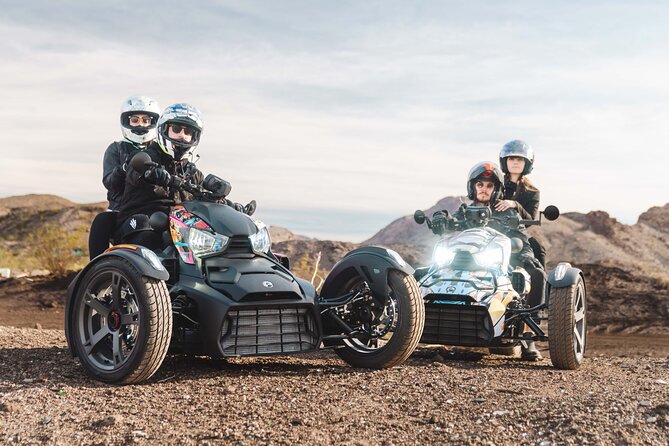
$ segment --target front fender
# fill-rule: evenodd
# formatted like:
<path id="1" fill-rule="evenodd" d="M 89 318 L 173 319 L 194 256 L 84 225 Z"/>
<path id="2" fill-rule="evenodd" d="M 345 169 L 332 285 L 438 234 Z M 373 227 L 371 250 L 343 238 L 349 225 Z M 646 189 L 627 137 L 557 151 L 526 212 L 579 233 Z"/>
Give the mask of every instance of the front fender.
<path id="1" fill-rule="evenodd" d="M 98 256 L 90 262 L 79 272 L 68 286 L 65 307 L 65 311 L 64 326 L 66 338 L 72 355 L 76 357 L 72 341 L 70 343 L 70 327 L 74 309 L 74 300 L 82 280 L 90 269 L 104 259 L 111 257 L 120 257 L 132 264 L 142 275 L 160 280 L 167 280 L 170 274 L 164 269 L 160 270 L 155 268 L 142 254 L 141 247 L 136 247 L 132 245 L 128 245 L 128 247 L 118 248 L 108 251 Z"/>
<path id="2" fill-rule="evenodd" d="M 579 277 L 584 281 L 584 276 L 581 270 L 573 267 L 568 262 L 560 262 L 556 268 L 550 271 L 547 277 L 547 280 L 550 286 L 554 288 L 559 288 L 572 286 L 578 282 Z"/>
<path id="3" fill-rule="evenodd" d="M 398 270 L 412 276 L 414 269 L 395 251 L 381 247 L 373 246 L 366 246 L 351 251 L 335 265 L 323 284 L 321 295 L 325 298 L 335 298 L 334 293 L 345 283 L 355 276 L 359 276 L 365 279 L 374 295 L 382 296 L 386 294 L 387 275 L 389 270 Z"/>

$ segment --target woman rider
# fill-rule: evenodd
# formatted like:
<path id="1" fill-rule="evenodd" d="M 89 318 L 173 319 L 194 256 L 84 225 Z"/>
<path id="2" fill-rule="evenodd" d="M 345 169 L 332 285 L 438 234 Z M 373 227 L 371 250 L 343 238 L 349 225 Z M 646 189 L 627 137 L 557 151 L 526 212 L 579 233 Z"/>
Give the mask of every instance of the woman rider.
<path id="1" fill-rule="evenodd" d="M 521 219 L 537 219 L 539 214 L 540 190 L 526 177 L 533 171 L 534 157 L 534 152 L 531 146 L 522 140 L 514 140 L 505 144 L 499 153 L 500 165 L 505 175 L 504 180 L 505 187 L 504 200 L 499 201 L 495 206 L 496 210 L 501 212 L 511 208 L 516 209 Z M 534 256 L 541 264 L 545 271 L 545 249 L 534 237 L 530 237 L 528 241 L 532 249 Z M 527 347 L 522 346 L 522 355 L 523 359 L 536 360 L 541 359 L 541 355 L 533 341 L 527 341 Z"/>
<path id="2" fill-rule="evenodd" d="M 502 212 L 511 208 L 516 209 L 521 219 L 537 219 L 539 214 L 540 190 L 526 177 L 533 171 L 534 152 L 531 146 L 522 140 L 513 140 L 504 145 L 499 154 L 500 166 L 505 175 L 505 187 L 504 200 L 499 201 L 495 206 L 496 210 Z M 535 256 L 545 269 L 545 260 L 546 252 L 544 247 L 540 245 L 536 239 L 531 237 L 529 241 Z"/>

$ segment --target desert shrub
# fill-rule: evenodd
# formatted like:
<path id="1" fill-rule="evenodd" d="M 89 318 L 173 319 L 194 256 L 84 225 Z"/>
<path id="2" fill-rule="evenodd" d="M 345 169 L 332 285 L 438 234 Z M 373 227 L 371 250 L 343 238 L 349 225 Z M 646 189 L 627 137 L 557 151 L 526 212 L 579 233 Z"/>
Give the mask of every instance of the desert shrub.
<path id="1" fill-rule="evenodd" d="M 298 260 L 298 261 L 291 265 L 291 271 L 298 277 L 311 281 L 314 286 L 319 290 L 322 285 L 324 279 L 328 274 L 327 270 L 320 268 L 320 253 L 313 255 L 305 252 Z"/>
<path id="2" fill-rule="evenodd" d="M 34 234 L 33 245 L 30 254 L 41 268 L 47 269 L 56 276 L 61 277 L 66 275 L 68 271 L 76 268 L 82 261 L 83 254 L 80 250 L 82 246 L 82 234 L 78 231 L 68 231 L 63 226 L 56 224 L 49 224 L 44 226 Z"/>

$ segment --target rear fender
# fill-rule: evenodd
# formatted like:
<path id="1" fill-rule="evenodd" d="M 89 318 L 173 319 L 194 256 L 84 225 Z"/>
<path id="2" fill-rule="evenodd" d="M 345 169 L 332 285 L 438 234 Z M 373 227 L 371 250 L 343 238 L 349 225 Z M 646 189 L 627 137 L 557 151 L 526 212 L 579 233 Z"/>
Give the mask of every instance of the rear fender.
<path id="1" fill-rule="evenodd" d="M 386 288 L 389 270 L 398 270 L 412 276 L 414 269 L 395 251 L 381 247 L 368 246 L 356 249 L 350 252 L 334 266 L 324 283 L 320 294 L 325 298 L 339 297 L 334 295 L 341 286 L 356 276 L 364 278 L 375 295 L 382 296 L 386 295 Z"/>
<path id="2" fill-rule="evenodd" d="M 169 274 L 165 269 L 159 270 L 145 257 L 141 246 L 131 245 L 123 245 L 114 247 L 98 256 L 90 262 L 79 272 L 68 286 L 65 307 L 65 315 L 64 322 L 65 333 L 72 355 L 75 356 L 73 344 L 70 340 L 70 325 L 74 310 L 74 299 L 77 294 L 80 285 L 87 272 L 95 265 L 107 258 L 114 257 L 119 257 L 125 259 L 130 263 L 144 276 L 160 280 L 168 280 Z"/>

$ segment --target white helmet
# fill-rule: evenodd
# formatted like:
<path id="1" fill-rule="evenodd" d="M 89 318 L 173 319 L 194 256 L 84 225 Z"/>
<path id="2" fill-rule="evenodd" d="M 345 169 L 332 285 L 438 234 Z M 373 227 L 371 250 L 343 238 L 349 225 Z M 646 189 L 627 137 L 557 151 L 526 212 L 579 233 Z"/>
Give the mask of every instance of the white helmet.
<path id="1" fill-rule="evenodd" d="M 158 121 L 158 142 L 162 149 L 176 160 L 180 160 L 186 154 L 193 151 L 198 145 L 203 128 L 203 122 L 201 116 L 201 112 L 196 108 L 188 104 L 183 103 L 179 103 L 170 106 L 163 110 Z M 191 142 L 186 142 L 181 140 L 173 139 L 168 136 L 168 127 L 173 124 L 188 127 L 192 135 Z"/>
<path id="2" fill-rule="evenodd" d="M 156 101 L 146 96 L 131 96 L 122 103 L 120 119 L 122 132 L 124 138 L 138 145 L 145 145 L 157 138 L 156 127 L 160 111 L 160 107 Z M 135 114 L 145 114 L 152 118 L 150 126 L 130 126 L 129 117 Z"/>

